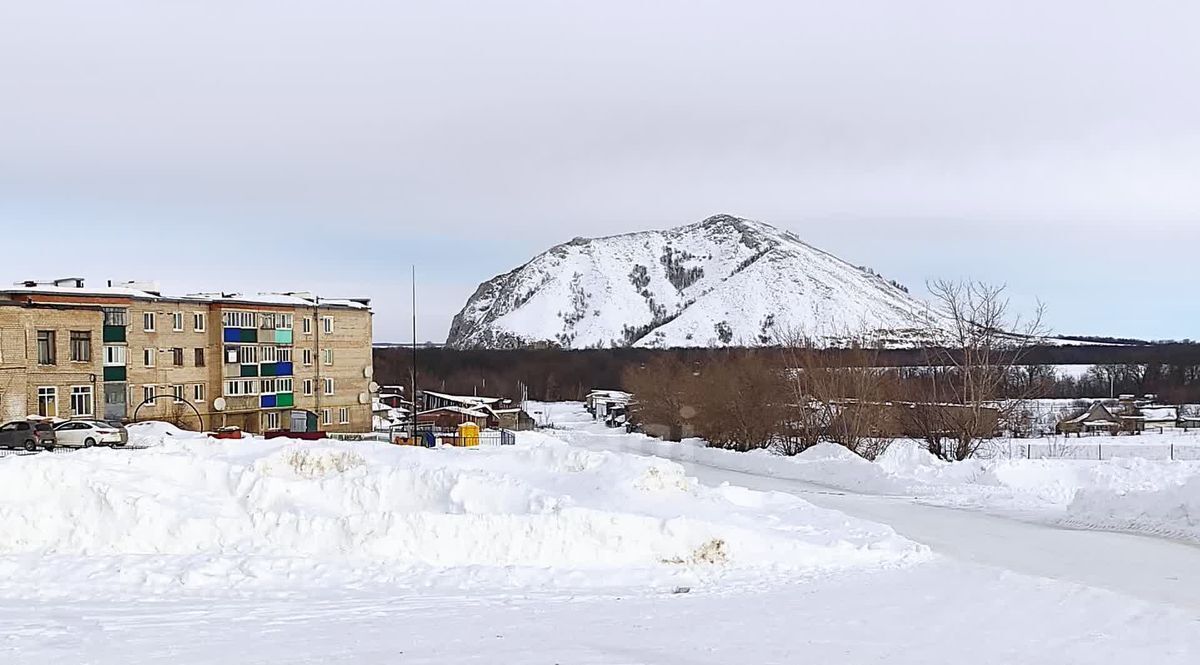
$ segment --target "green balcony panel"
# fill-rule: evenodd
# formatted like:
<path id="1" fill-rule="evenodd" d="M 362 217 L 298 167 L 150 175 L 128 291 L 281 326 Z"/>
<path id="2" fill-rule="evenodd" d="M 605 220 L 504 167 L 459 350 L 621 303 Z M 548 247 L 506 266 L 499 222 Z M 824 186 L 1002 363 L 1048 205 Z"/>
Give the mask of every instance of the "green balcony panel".
<path id="1" fill-rule="evenodd" d="M 103 380 L 106 382 L 122 382 L 126 381 L 127 373 L 126 367 L 122 366 L 107 366 L 103 368 Z"/>
<path id="2" fill-rule="evenodd" d="M 280 393 L 276 395 L 276 408 L 290 407 L 294 406 L 294 397 L 292 393 Z"/>
<path id="3" fill-rule="evenodd" d="M 258 342 L 258 329 L 241 329 L 241 340 L 243 343 L 250 342 Z"/>
<path id="4" fill-rule="evenodd" d="M 126 326 L 105 325 L 103 328 L 103 343 L 122 343 L 127 341 L 126 336 Z"/>
<path id="5" fill-rule="evenodd" d="M 285 330 L 279 329 L 274 331 L 275 333 L 275 343 L 280 344 L 293 344 L 293 331 L 289 329 Z"/>
<path id="6" fill-rule="evenodd" d="M 259 376 L 258 365 L 244 365 L 244 364 L 240 366 L 240 377 L 255 377 Z"/>
<path id="7" fill-rule="evenodd" d="M 277 368 L 275 363 L 263 363 L 260 367 L 260 372 L 261 376 L 277 376 Z"/>

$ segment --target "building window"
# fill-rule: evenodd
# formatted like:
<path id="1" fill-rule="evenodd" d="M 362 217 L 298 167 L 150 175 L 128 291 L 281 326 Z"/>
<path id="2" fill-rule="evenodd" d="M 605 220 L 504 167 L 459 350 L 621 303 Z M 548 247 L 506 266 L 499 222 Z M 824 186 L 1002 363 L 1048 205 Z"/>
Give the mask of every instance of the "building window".
<path id="1" fill-rule="evenodd" d="M 57 391 L 56 387 L 40 387 L 37 389 L 38 401 L 38 415 L 46 417 L 57 417 Z"/>
<path id="2" fill-rule="evenodd" d="M 254 364 L 258 362 L 257 347 L 250 345 L 246 345 L 238 347 L 238 361 L 242 364 Z"/>
<path id="3" fill-rule="evenodd" d="M 224 327 L 231 328 L 257 328 L 257 314 L 253 312 L 235 311 L 224 312 L 222 318 Z"/>
<path id="4" fill-rule="evenodd" d="M 334 352 L 332 348 L 327 348 L 323 350 L 323 361 L 326 366 L 332 366 L 334 363 Z"/>
<path id="5" fill-rule="evenodd" d="M 302 362 L 304 366 L 312 366 L 312 350 L 307 348 L 302 350 Z"/>
<path id="6" fill-rule="evenodd" d="M 174 312 L 171 314 L 172 318 L 172 327 L 173 331 L 179 332 L 184 330 L 184 316 L 182 312 Z"/>
<path id="7" fill-rule="evenodd" d="M 263 414 L 263 425 L 265 430 L 270 430 L 279 429 L 280 425 L 280 413 L 277 411 L 270 411 Z"/>
<path id="8" fill-rule="evenodd" d="M 334 378 L 323 378 L 324 386 L 324 391 L 325 395 L 334 395 Z"/>
<path id="9" fill-rule="evenodd" d="M 279 314 L 277 320 L 277 328 L 284 330 L 291 330 L 293 326 L 293 314 Z"/>
<path id="10" fill-rule="evenodd" d="M 309 317 L 302 317 L 302 334 L 309 335 L 312 333 L 312 319 Z"/>
<path id="11" fill-rule="evenodd" d="M 171 385 L 171 392 L 173 396 L 176 403 L 180 403 L 184 401 L 184 385 Z"/>
<path id="12" fill-rule="evenodd" d="M 153 348 L 145 348 L 143 352 L 144 358 L 144 367 L 151 368 L 156 366 L 156 350 Z"/>
<path id="13" fill-rule="evenodd" d="M 258 393 L 258 384 L 257 380 L 251 379 L 237 379 L 226 382 L 225 391 L 226 396 L 237 396 L 254 395 Z"/>
<path id="14" fill-rule="evenodd" d="M 44 365 L 51 365 L 56 364 L 55 332 L 47 330 L 39 330 L 37 333 L 37 343 L 38 363 Z"/>
<path id="15" fill-rule="evenodd" d="M 276 392 L 276 380 L 272 378 L 265 378 L 261 380 L 260 394 L 272 394 Z"/>
<path id="16" fill-rule="evenodd" d="M 126 361 L 127 347 L 123 346 L 106 345 L 104 348 L 104 366 L 126 366 Z"/>
<path id="17" fill-rule="evenodd" d="M 303 388 L 303 394 L 306 396 L 312 396 L 314 392 L 314 383 L 312 379 L 305 379 L 302 384 Z"/>
<path id="18" fill-rule="evenodd" d="M 143 327 L 145 332 L 154 332 L 156 329 L 156 314 L 153 312 L 143 312 Z"/>
<path id="19" fill-rule="evenodd" d="M 93 390 L 91 386 L 75 386 L 71 388 L 70 402 L 71 416 L 85 416 L 94 414 L 93 399 Z"/>
<path id="20" fill-rule="evenodd" d="M 70 331 L 70 353 L 71 361 L 76 362 L 91 362 L 91 331 Z"/>
<path id="21" fill-rule="evenodd" d="M 205 348 L 201 347 L 194 348 L 194 363 L 195 367 L 205 367 Z"/>
<path id="22" fill-rule="evenodd" d="M 176 347 L 171 349 L 172 359 L 174 366 L 184 366 L 184 352 L 183 348 Z"/>
<path id="23" fill-rule="evenodd" d="M 281 393 L 291 393 L 293 390 L 293 379 L 288 377 L 283 378 L 278 378 L 275 380 L 276 392 Z"/>
<path id="24" fill-rule="evenodd" d="M 239 354 L 238 351 L 238 347 L 234 346 L 225 346 L 225 362 L 228 364 L 234 364 L 238 363 Z"/>
<path id="25" fill-rule="evenodd" d="M 128 325 L 128 310 L 124 308 L 103 307 L 104 323 L 105 326 L 124 326 Z"/>
<path id="26" fill-rule="evenodd" d="M 143 402 L 153 401 L 156 396 L 156 390 L 155 386 L 151 385 L 143 386 Z"/>
<path id="27" fill-rule="evenodd" d="M 265 329 L 276 329 L 276 315 L 273 313 L 264 313 L 259 316 L 260 322 L 260 328 Z"/>
<path id="28" fill-rule="evenodd" d="M 260 350 L 260 356 L 261 362 L 268 363 L 273 363 L 277 361 L 277 347 L 273 345 L 263 345 Z"/>
<path id="29" fill-rule="evenodd" d="M 328 425 L 332 423 L 332 409 L 322 409 L 322 422 L 324 425 Z"/>
<path id="30" fill-rule="evenodd" d="M 204 402 L 206 398 L 205 393 L 205 384 L 194 384 L 193 387 L 193 402 Z"/>
<path id="31" fill-rule="evenodd" d="M 339 424 L 349 424 L 349 409 L 345 407 L 341 407 L 339 410 Z"/>
<path id="32" fill-rule="evenodd" d="M 326 317 L 322 317 L 322 325 L 324 334 L 332 334 L 333 330 L 333 317 L 329 316 L 324 316 Z"/>
<path id="33" fill-rule="evenodd" d="M 292 347 L 288 346 L 277 347 L 277 362 L 286 362 L 290 363 L 292 360 Z"/>
<path id="34" fill-rule="evenodd" d="M 206 329 L 206 317 L 205 313 L 199 312 L 193 312 L 193 328 L 195 332 L 204 332 Z"/>

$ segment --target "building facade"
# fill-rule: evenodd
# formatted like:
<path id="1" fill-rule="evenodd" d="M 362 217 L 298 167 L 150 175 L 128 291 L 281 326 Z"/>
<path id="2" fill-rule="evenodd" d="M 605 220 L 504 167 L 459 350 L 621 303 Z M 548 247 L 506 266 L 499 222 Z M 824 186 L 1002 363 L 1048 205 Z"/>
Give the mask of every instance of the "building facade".
<path id="1" fill-rule="evenodd" d="M 279 428 L 297 431 L 362 432 L 371 431 L 372 314 L 367 300 L 327 300 L 306 294 L 252 295 L 217 293 L 167 297 L 151 285 L 131 283 L 87 289 L 81 279 L 45 283 L 25 282 L 0 292 L 0 414 L 9 419 L 26 415 L 141 420 L 167 420 L 189 429 L 212 429 L 233 425 L 255 434 Z M 20 389 L 4 388 L 6 380 Z"/>

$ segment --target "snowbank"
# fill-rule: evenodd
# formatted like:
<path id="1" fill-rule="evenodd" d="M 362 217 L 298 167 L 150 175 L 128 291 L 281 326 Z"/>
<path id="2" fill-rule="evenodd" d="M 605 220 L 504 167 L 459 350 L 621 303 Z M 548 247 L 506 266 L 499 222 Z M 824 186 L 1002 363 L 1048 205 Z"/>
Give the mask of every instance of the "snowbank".
<path id="1" fill-rule="evenodd" d="M 757 475 L 796 480 L 826 488 L 868 494 L 916 497 L 929 504 L 1017 513 L 1055 522 L 1067 521 L 1078 525 L 1161 534 L 1196 539 L 1196 487 L 1200 480 L 1200 462 L 1155 460 L 1133 457 L 1098 460 L 1058 459 L 975 459 L 951 464 L 935 457 L 913 440 L 897 440 L 873 463 L 833 444 L 822 444 L 789 458 L 762 451 L 744 453 L 708 448 L 698 439 L 672 443 L 606 428 L 591 421 L 578 405 L 539 406 L 552 412 L 557 422 L 568 423 L 564 438 L 588 449 L 619 449 Z"/>
<path id="2" fill-rule="evenodd" d="M 786 495 L 696 486 L 676 463 L 624 454 L 580 450 L 545 435 L 526 433 L 516 447 L 430 450 L 364 443 L 197 439 L 159 428 L 158 440 L 173 443 L 135 451 L 86 450 L 68 455 L 41 455 L 0 459 L 0 593 L 48 593 L 96 584 L 152 589 L 288 588 L 296 584 L 355 585 L 658 587 L 761 579 L 763 575 L 796 577 L 849 568 L 897 565 L 927 556 L 923 549 L 882 526 L 850 519 Z"/>
<path id="3" fill-rule="evenodd" d="M 1085 489 L 1077 492 L 1067 509 L 1066 523 L 1076 526 L 1135 531 L 1196 542 L 1200 544 L 1200 477 L 1193 477 L 1181 485 L 1163 489 L 1127 490 L 1101 489 Z"/>

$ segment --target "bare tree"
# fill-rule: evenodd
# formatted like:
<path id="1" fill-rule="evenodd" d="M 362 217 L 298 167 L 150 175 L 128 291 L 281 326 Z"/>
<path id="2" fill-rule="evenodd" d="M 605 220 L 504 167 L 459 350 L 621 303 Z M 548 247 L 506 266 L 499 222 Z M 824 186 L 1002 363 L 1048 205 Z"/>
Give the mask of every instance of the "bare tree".
<path id="1" fill-rule="evenodd" d="M 713 446 L 743 451 L 769 447 L 777 442 L 783 434 L 788 410 L 788 386 L 781 368 L 767 359 L 767 354 L 750 351 L 743 351 L 720 362 L 709 363 L 689 381 L 697 413 L 694 420 L 697 433 Z"/>
<path id="2" fill-rule="evenodd" d="M 872 460 L 885 447 L 891 435 L 886 416 L 890 406 L 887 402 L 889 376 L 886 370 L 878 368 L 876 345 L 865 335 L 845 335 L 840 338 L 847 346 L 831 348 L 814 338 L 792 332 L 780 338 L 788 366 L 788 375 L 792 398 L 789 419 L 790 427 L 781 452 L 793 455 L 821 441 L 835 442 Z"/>
<path id="3" fill-rule="evenodd" d="M 991 437 L 1000 422 L 1005 421 L 1041 388 L 1041 384 L 1026 385 L 1022 392 L 1005 394 L 1008 381 L 1017 368 L 1024 365 L 1029 350 L 1043 341 L 1047 333 L 1043 323 L 1045 308 L 1039 303 L 1031 318 L 1026 319 L 1012 313 L 1004 287 L 977 282 L 936 281 L 929 284 L 929 290 L 944 319 L 947 343 L 933 351 L 937 357 L 929 364 L 945 366 L 950 371 L 935 373 L 931 384 L 932 402 L 951 403 L 955 408 L 944 408 L 942 418 L 951 445 L 932 452 L 946 459 L 961 460 L 973 456 L 985 439 Z"/>
<path id="4" fill-rule="evenodd" d="M 631 408 L 633 421 L 640 425 L 645 432 L 672 441 L 679 441 L 683 436 L 685 427 L 699 411 L 693 401 L 693 383 L 697 369 L 691 367 L 674 356 L 657 356 L 644 365 L 631 367 L 623 373 L 622 382 L 623 389 L 633 394 L 635 400 Z"/>

